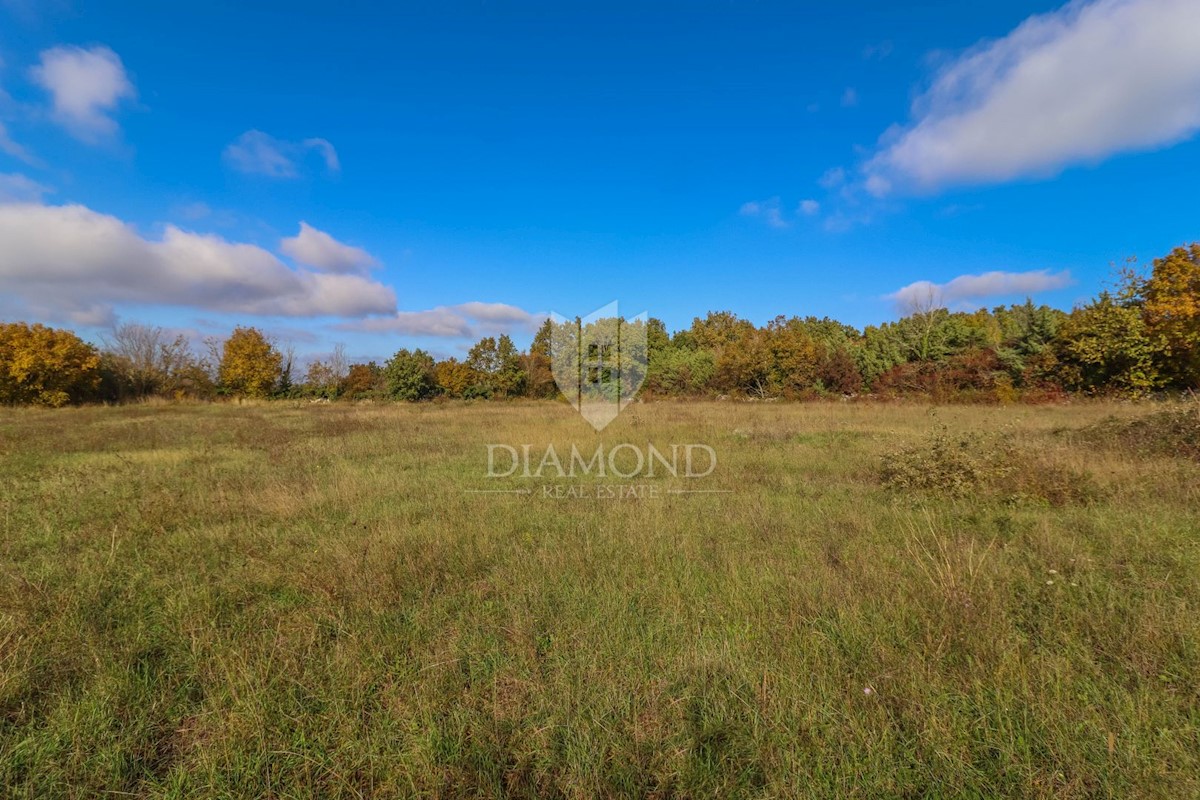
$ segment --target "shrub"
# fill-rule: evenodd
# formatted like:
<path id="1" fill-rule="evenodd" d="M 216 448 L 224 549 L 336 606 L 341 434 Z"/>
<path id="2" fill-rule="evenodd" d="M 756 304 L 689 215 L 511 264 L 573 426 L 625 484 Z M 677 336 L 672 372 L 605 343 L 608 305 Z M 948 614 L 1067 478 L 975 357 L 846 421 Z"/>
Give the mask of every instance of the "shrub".
<path id="1" fill-rule="evenodd" d="M 1200 402 L 1189 402 L 1134 419 L 1118 419 L 1112 417 L 1073 433 L 1079 440 L 1089 444 L 1141 455 L 1163 455 L 1189 458 L 1200 461 Z"/>
<path id="2" fill-rule="evenodd" d="M 880 477 L 885 486 L 896 490 L 941 493 L 952 497 L 991 496 L 1019 502 L 1031 500 L 1056 505 L 1089 500 L 1097 494 L 1097 489 L 1090 475 L 1049 461 L 1041 454 L 1022 448 L 1003 438 L 975 433 L 952 435 L 943 428 L 931 434 L 924 442 L 884 455 L 880 469 Z"/>

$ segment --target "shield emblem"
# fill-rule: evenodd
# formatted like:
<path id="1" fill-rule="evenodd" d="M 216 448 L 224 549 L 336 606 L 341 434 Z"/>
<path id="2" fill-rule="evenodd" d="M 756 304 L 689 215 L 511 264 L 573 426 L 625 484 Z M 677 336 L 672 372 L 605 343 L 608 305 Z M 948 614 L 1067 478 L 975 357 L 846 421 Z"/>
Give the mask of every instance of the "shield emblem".
<path id="1" fill-rule="evenodd" d="M 628 321 L 620 316 L 617 303 L 613 302 L 583 317 L 569 320 L 557 314 L 551 314 L 550 358 L 552 375 L 559 389 L 577 411 L 598 431 L 606 427 L 634 398 L 645 380 L 648 362 L 647 341 L 647 315 L 645 311 Z"/>

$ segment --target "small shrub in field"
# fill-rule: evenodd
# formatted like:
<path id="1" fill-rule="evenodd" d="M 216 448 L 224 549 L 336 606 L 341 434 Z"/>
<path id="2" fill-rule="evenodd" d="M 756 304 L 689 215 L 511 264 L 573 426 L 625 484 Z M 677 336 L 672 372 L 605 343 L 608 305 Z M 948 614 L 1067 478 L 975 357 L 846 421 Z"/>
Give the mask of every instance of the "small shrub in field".
<path id="1" fill-rule="evenodd" d="M 1111 418 L 1087 427 L 1077 433 L 1078 438 L 1086 443 L 1141 455 L 1162 455 L 1182 457 L 1200 461 L 1200 402 L 1192 402 L 1182 405 L 1168 408 L 1143 417 L 1126 420 Z"/>
<path id="2" fill-rule="evenodd" d="M 988 436 L 977 433 L 952 434 L 941 428 L 923 442 L 886 455 L 882 459 L 880 477 L 885 486 L 896 490 L 935 492 L 955 497 L 989 495 L 1019 501 L 1046 502 L 1055 505 L 1088 500 L 1096 494 L 1096 488 L 1089 475 L 1048 461 L 1041 456 L 994 435 Z"/>
<path id="3" fill-rule="evenodd" d="M 1001 460 L 999 447 L 986 441 L 982 435 L 974 433 L 952 435 L 941 428 L 919 445 L 884 455 L 881 470 L 882 481 L 890 487 L 903 490 L 932 490 L 958 496 L 971 493 L 983 484 L 998 479 L 1006 468 L 1007 454 Z"/>

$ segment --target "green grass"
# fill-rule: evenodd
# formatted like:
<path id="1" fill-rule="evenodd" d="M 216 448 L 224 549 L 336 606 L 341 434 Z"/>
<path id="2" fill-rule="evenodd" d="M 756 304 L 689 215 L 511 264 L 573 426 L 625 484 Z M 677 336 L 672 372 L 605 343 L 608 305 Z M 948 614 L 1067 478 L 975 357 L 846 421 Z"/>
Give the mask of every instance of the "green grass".
<path id="1" fill-rule="evenodd" d="M 169 406 L 0 411 L 0 782 L 6 796 L 483 797 L 1198 797 L 1200 781 L 1200 464 L 1179 455 L 1132 452 L 1075 432 L 1153 414 L 1153 407 L 1095 404 L 1046 407 L 933 408 L 917 405 L 670 403 L 633 405 L 600 436 L 563 404 Z M 471 493 L 466 489 L 539 487 L 548 481 L 485 478 L 487 442 L 588 447 L 620 443 L 709 443 L 720 455 L 717 471 L 694 484 L 733 492 L 605 501 Z M 966 487 L 911 478 L 924 462 L 945 471 L 944 440 L 962 438 L 985 479 Z M 910 481 L 897 485 L 884 466 L 900 452 Z M 1066 482 L 1067 491 L 1038 492 L 1039 475 Z M 650 481 L 663 491 L 687 482 L 661 477 Z"/>

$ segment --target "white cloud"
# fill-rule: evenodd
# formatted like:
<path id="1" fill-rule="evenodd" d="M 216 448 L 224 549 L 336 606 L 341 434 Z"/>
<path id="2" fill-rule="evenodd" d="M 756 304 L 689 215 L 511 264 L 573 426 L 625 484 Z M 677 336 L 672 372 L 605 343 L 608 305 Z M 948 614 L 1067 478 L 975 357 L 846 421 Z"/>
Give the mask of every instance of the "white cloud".
<path id="1" fill-rule="evenodd" d="M 1002 39 L 985 43 L 941 68 L 929 89 L 914 102 L 912 124 L 885 134 L 880 151 L 865 165 L 876 195 L 906 188 L 925 192 L 951 185 L 990 183 L 1052 175 L 1071 165 L 1098 162 L 1117 153 L 1161 148 L 1189 138 L 1200 128 L 1200 4 L 1194 0 L 1077 0 L 1052 13 L 1031 17 Z"/>
<path id="2" fill-rule="evenodd" d="M 294 178 L 300 175 L 299 163 L 309 152 L 316 151 L 325 163 L 326 170 L 330 173 L 340 173 L 340 161 L 332 144 L 323 138 L 310 138 L 296 143 L 278 139 L 258 130 L 248 130 L 225 148 L 223 157 L 227 164 L 240 172 L 278 178 Z"/>
<path id="3" fill-rule="evenodd" d="M 454 307 L 460 312 L 488 328 L 501 329 L 514 329 L 536 330 L 549 316 L 544 313 L 532 313 L 518 307 L 507 304 L 472 301 Z"/>
<path id="4" fill-rule="evenodd" d="M 845 169 L 841 167 L 835 167 L 827 170 L 818 180 L 818 185 L 828 190 L 831 190 L 844 184 L 846 177 Z"/>
<path id="5" fill-rule="evenodd" d="M 797 212 L 805 216 L 813 216 L 819 213 L 821 206 L 819 202 L 813 199 L 806 199 L 800 202 Z"/>
<path id="6" fill-rule="evenodd" d="M 119 219 L 78 205 L 48 206 L 28 203 L 0 206 L 0 293 L 21 298 L 31 308 L 76 319 L 84 316 L 96 317 L 114 304 L 169 305 L 252 315 L 303 317 L 328 316 L 352 317 L 394 313 L 396 300 L 393 289 L 362 276 L 330 274 L 289 268 L 275 255 L 256 245 L 231 242 L 217 236 L 196 234 L 168 225 L 158 241 L 145 238 Z"/>
<path id="7" fill-rule="evenodd" d="M 508 304 L 474 301 L 452 306 L 439 306 L 432 309 L 416 311 L 401 311 L 388 317 L 366 319 L 340 325 L 343 330 L 396 334 L 414 336 L 472 339 L 484 334 L 495 334 L 517 331 L 533 331 L 549 316 L 544 313 L 532 313 Z"/>
<path id="8" fill-rule="evenodd" d="M 184 205 L 176 210 L 176 214 L 184 219 L 191 221 L 198 221 L 210 217 L 213 213 L 212 208 L 206 203 L 202 201 L 195 201 Z"/>
<path id="9" fill-rule="evenodd" d="M 874 197 L 883 197 L 891 192 L 893 186 L 892 181 L 880 174 L 868 174 L 863 185 L 867 192 Z"/>
<path id="10" fill-rule="evenodd" d="M 261 174 L 273 177 L 295 177 L 298 173 L 296 166 L 290 156 L 284 154 L 283 147 L 286 143 L 281 142 L 260 131 L 252 130 L 244 133 L 226 148 L 223 154 L 226 162 L 239 171 L 251 174 Z"/>
<path id="11" fill-rule="evenodd" d="M 99 46 L 88 49 L 64 46 L 49 49 L 40 54 L 40 64 L 30 70 L 32 80 L 52 95 L 53 118 L 78 138 L 90 143 L 115 134 L 118 125 L 110 116 L 122 99 L 132 99 L 136 93 L 117 54 L 107 47 Z"/>
<path id="12" fill-rule="evenodd" d="M 449 307 L 442 306 L 433 309 L 420 311 L 400 311 L 389 317 L 368 319 L 339 326 L 342 330 L 383 333 L 392 333 L 409 336 L 420 336 L 454 338 L 469 338 L 474 335 L 469 320 Z"/>
<path id="13" fill-rule="evenodd" d="M 362 274 L 378 264 L 377 260 L 363 249 L 351 246 L 338 241 L 328 234 L 301 221 L 299 235 L 283 239 L 280 248 L 283 253 L 303 265 L 327 272 L 344 274 L 357 273 Z"/>
<path id="14" fill-rule="evenodd" d="M 887 296 L 902 309 L 951 306 L 990 297 L 1014 295 L 1027 295 L 1064 288 L 1074 283 L 1068 271 L 1053 273 L 1047 270 L 1022 272 L 993 271 L 977 275 L 962 275 L 942 284 L 925 281 L 914 282 Z"/>
<path id="15" fill-rule="evenodd" d="M 54 192 L 54 190 L 23 175 L 14 173 L 10 174 L 0 173 L 0 204 L 15 203 L 40 202 L 44 195 Z"/>
<path id="16" fill-rule="evenodd" d="M 790 223 L 784 219 L 781 209 L 779 197 L 773 197 L 767 200 L 746 202 L 740 207 L 739 212 L 742 216 L 762 218 L 769 226 L 778 229 L 784 229 L 790 227 Z"/>
<path id="17" fill-rule="evenodd" d="M 0 121 L 0 151 L 12 157 L 22 161 L 28 164 L 33 164 L 37 161 L 30 152 L 11 138 L 4 124 Z"/>
<path id="18" fill-rule="evenodd" d="M 317 150 L 324 160 L 328 171 L 332 173 L 339 173 L 341 169 L 340 161 L 336 151 L 332 144 L 328 140 L 321 138 L 309 138 L 300 143 L 305 148 Z"/>

